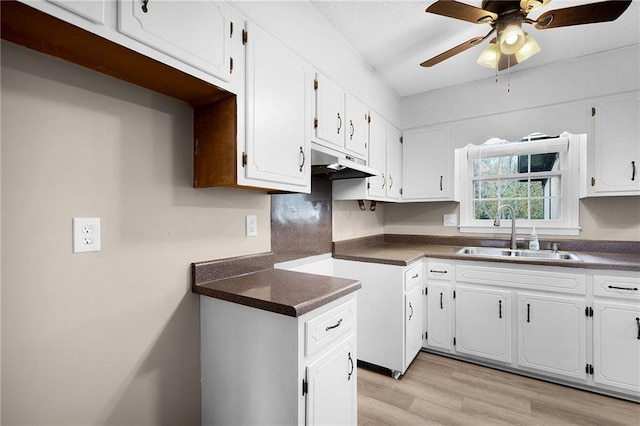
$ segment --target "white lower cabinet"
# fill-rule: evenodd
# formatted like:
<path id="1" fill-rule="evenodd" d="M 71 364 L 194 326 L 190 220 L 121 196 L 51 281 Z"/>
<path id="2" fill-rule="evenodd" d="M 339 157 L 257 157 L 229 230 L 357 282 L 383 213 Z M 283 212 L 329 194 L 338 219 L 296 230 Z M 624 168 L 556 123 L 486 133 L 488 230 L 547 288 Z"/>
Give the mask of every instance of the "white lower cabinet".
<path id="1" fill-rule="evenodd" d="M 499 290 L 478 286 L 456 285 L 456 317 L 455 321 L 456 339 L 456 352 L 477 356 L 503 362 L 511 362 L 511 291 Z"/>
<path id="2" fill-rule="evenodd" d="M 434 283 L 428 281 L 427 288 L 428 290 L 427 295 L 426 346 L 446 350 L 451 350 L 452 346 L 452 335 L 451 331 L 452 317 L 452 295 L 451 284 L 447 283 Z"/>
<path id="3" fill-rule="evenodd" d="M 636 304 L 602 301 L 595 301 L 593 308 L 594 356 L 593 360 L 594 372 L 594 383 L 620 388 L 640 393 L 640 304 Z"/>
<path id="4" fill-rule="evenodd" d="M 356 294 L 352 293 L 299 317 L 292 317 L 204 296 L 200 296 L 201 334 L 201 366 L 202 424 L 284 425 L 357 424 L 356 311 Z"/>
<path id="5" fill-rule="evenodd" d="M 404 373 L 421 348 L 422 318 L 423 263 L 420 261 L 408 266 L 402 266 L 334 259 L 334 276 L 359 280 L 362 286 L 358 293 L 358 359 L 365 362 L 391 370 L 393 376 L 397 378 Z"/>
<path id="6" fill-rule="evenodd" d="M 550 373 L 581 379 L 586 379 L 586 331 L 585 298 L 552 296 L 528 293 L 518 293 L 517 297 L 518 313 L 518 366 L 540 370 Z"/>

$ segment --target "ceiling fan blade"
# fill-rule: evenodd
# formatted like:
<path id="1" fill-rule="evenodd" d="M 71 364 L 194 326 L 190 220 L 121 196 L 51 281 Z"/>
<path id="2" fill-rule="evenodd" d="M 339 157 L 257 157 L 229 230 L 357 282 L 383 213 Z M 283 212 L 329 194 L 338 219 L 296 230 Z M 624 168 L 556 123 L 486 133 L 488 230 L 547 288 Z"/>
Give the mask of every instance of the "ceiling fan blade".
<path id="1" fill-rule="evenodd" d="M 534 25 L 538 29 L 548 29 L 552 28 L 612 21 L 616 20 L 628 7 L 632 0 L 622 1 L 617 0 L 613 1 L 600 1 L 602 2 L 581 5 L 560 9 L 553 10 L 546 12 L 539 17 Z"/>
<path id="2" fill-rule="evenodd" d="M 486 23 L 484 22 L 479 22 L 484 18 L 493 21 L 497 20 L 498 15 L 492 12 L 452 0 L 438 0 L 427 8 L 426 12 L 461 20 L 474 23 Z"/>
<path id="3" fill-rule="evenodd" d="M 423 67 L 430 67 L 439 63 L 482 42 L 486 37 L 476 37 L 462 43 L 444 52 L 425 61 L 420 64 Z"/>

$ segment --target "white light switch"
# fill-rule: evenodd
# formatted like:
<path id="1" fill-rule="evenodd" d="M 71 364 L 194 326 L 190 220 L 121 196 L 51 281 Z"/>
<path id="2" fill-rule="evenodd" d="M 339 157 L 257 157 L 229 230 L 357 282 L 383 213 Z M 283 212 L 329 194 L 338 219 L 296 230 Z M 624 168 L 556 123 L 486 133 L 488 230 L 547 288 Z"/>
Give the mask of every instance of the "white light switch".
<path id="1" fill-rule="evenodd" d="M 101 247 L 100 228 L 100 218 L 73 218 L 73 253 L 92 252 L 100 251 Z"/>
<path id="2" fill-rule="evenodd" d="M 246 236 L 257 236 L 257 216 L 255 215 L 246 215 Z"/>
<path id="3" fill-rule="evenodd" d="M 443 226 L 457 226 L 457 215 L 455 214 L 445 214 L 443 217 Z"/>

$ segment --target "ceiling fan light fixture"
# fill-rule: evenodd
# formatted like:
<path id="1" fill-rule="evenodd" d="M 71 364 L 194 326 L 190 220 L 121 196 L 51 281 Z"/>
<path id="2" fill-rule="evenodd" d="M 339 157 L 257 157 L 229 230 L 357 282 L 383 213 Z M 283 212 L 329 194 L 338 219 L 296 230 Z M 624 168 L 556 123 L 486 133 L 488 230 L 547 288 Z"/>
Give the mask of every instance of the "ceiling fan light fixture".
<path id="1" fill-rule="evenodd" d="M 509 23 L 502 31 L 499 36 L 499 43 L 500 51 L 505 54 L 510 55 L 515 53 L 522 47 L 525 42 L 525 35 L 522 29 L 519 24 L 513 23 Z"/>
<path id="2" fill-rule="evenodd" d="M 540 47 L 533 37 L 525 33 L 525 41 L 523 45 L 515 54 L 518 63 L 520 63 L 532 56 L 540 51 Z"/>
<path id="3" fill-rule="evenodd" d="M 494 39 L 494 40 L 485 47 L 478 58 L 477 61 L 478 64 L 489 68 L 496 68 L 500 57 L 500 51 Z"/>

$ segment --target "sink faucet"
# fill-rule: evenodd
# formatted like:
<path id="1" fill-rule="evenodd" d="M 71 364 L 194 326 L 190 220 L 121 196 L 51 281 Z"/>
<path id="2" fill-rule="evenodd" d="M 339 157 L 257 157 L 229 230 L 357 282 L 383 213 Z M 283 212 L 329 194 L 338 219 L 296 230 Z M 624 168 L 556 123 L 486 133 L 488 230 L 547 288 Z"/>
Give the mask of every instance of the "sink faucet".
<path id="1" fill-rule="evenodd" d="M 515 211 L 512 206 L 508 205 L 501 205 L 498 209 L 494 221 L 494 226 L 500 226 L 500 212 L 505 208 L 509 210 L 511 217 L 511 238 L 510 247 L 512 251 L 517 249 L 516 239 L 515 224 Z"/>

